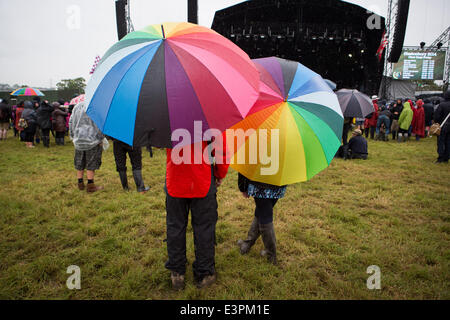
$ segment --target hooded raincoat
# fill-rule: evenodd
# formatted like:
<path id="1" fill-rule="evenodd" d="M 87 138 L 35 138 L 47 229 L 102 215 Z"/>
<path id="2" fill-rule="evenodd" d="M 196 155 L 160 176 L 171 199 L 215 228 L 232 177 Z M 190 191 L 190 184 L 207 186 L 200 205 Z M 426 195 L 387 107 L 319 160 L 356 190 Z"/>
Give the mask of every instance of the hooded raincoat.
<path id="1" fill-rule="evenodd" d="M 423 137 L 425 136 L 425 112 L 423 106 L 424 102 L 420 99 L 416 102 L 417 108 L 413 115 L 412 126 L 412 133 L 416 134 L 416 136 Z"/>
<path id="2" fill-rule="evenodd" d="M 74 107 L 73 112 L 70 118 L 69 124 L 70 136 L 74 145 L 76 149 L 82 151 L 86 151 L 91 149 L 99 144 L 103 141 L 104 136 L 92 120 L 86 113 L 86 107 L 83 101 Z"/>
<path id="3" fill-rule="evenodd" d="M 413 112 L 412 110 L 409 102 L 405 102 L 403 105 L 403 109 L 400 115 L 399 120 L 399 125 L 400 129 L 407 130 L 408 130 L 411 124 L 413 117 Z"/>

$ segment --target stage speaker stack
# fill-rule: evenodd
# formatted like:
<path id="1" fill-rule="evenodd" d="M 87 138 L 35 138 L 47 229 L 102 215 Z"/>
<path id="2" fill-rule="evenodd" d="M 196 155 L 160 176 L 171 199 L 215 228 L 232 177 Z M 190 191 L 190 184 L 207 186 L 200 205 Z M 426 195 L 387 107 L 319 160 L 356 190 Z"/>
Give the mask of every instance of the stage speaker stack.
<path id="1" fill-rule="evenodd" d="M 120 40 L 127 35 L 127 31 L 126 12 L 127 0 L 116 0 L 116 19 L 117 27 L 118 39 Z"/>
<path id="2" fill-rule="evenodd" d="M 398 8 L 397 15 L 395 21 L 395 28 L 394 32 L 393 41 L 391 48 L 390 54 L 387 60 L 391 63 L 397 63 L 401 55 L 403 46 L 407 23 L 409 10 L 410 0 L 399 0 L 398 4 Z"/>
<path id="3" fill-rule="evenodd" d="M 198 24 L 198 1 L 196 0 L 188 0 L 188 22 Z"/>

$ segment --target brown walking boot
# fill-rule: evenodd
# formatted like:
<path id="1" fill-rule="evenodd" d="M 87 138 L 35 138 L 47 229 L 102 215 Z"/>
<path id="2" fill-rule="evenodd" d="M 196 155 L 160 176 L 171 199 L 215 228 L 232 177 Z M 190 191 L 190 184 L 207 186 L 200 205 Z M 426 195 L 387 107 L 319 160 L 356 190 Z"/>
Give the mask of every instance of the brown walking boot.
<path id="1" fill-rule="evenodd" d="M 181 290 L 184 289 L 185 285 L 185 276 L 180 274 L 176 272 L 171 272 L 171 280 L 173 289 L 177 290 Z"/>
<path id="2" fill-rule="evenodd" d="M 216 282 L 217 277 L 215 272 L 214 274 L 205 276 L 201 280 L 196 282 L 196 285 L 198 289 L 201 289 L 209 286 Z"/>
<path id="3" fill-rule="evenodd" d="M 85 189 L 85 185 L 82 181 L 81 183 L 78 183 L 78 189 L 82 191 Z"/>
<path id="4" fill-rule="evenodd" d="M 93 193 L 97 191 L 103 190 L 105 188 L 102 186 L 97 186 L 93 183 L 88 183 L 87 186 L 87 190 L 86 188 L 87 193 Z"/>

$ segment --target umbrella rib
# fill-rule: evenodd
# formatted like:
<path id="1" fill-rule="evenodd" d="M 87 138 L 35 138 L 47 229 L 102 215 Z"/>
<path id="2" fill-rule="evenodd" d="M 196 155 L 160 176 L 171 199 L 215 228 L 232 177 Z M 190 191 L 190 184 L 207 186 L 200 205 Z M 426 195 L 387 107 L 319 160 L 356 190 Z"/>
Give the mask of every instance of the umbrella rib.
<path id="1" fill-rule="evenodd" d="M 186 53 L 190 56 L 200 64 L 205 67 L 205 68 L 217 82 L 218 83 L 222 86 L 223 86 L 222 82 L 218 79 L 202 61 L 198 59 L 187 51 L 179 46 L 178 46 L 172 42 L 171 43 L 167 42 L 171 48 L 173 52 L 177 57 L 179 61 L 181 66 L 185 72 L 188 78 L 191 79 L 188 72 L 186 70 L 182 61 L 175 50 L 173 50 L 172 45 L 173 45 L 179 50 L 181 50 Z M 223 91 L 228 97 L 230 101 L 232 101 L 235 107 L 238 111 L 240 113 L 238 107 L 237 109 L 237 104 L 225 89 Z M 196 89 L 194 85 L 192 85 L 194 91 L 196 95 L 199 102 L 200 102 Z M 246 115 L 242 115 L 243 118 Z M 207 119 L 205 114 L 205 119 Z"/>
<path id="2" fill-rule="evenodd" d="M 187 79 L 189 79 L 192 89 L 192 91 L 195 95 L 196 100 L 198 101 L 199 105 L 201 105 L 200 98 L 199 98 L 194 86 L 190 79 L 189 75 L 180 59 L 176 53 L 172 48 L 170 43 L 168 42 L 167 41 L 165 45 L 169 47 L 169 48 L 172 52 L 177 58 L 180 66 L 184 72 L 186 76 Z M 204 112 L 203 108 L 200 107 L 199 110 L 205 119 L 208 120 L 205 113 Z M 209 127 L 209 123 L 205 124 Z M 167 105 L 169 109 L 169 102 Z M 231 98 L 230 99 L 232 102 Z"/>
<path id="3" fill-rule="evenodd" d="M 324 151 L 324 147 L 321 140 L 316 133 L 311 127 L 308 121 L 298 112 L 293 108 L 290 107 L 290 112 L 295 112 L 306 122 L 311 129 L 311 131 L 314 135 L 320 144 L 321 148 L 321 150 L 328 164 L 332 163 L 331 162 L 331 160 L 329 163 L 327 157 Z M 311 113 L 312 116 L 317 117 L 317 116 Z M 303 111 L 310 113 L 309 111 L 305 110 Z M 300 129 L 297 123 L 296 124 L 300 131 Z M 303 144 L 303 149 L 305 148 Z M 300 108 L 299 105 L 298 107 Z M 293 109 L 295 110 L 292 110 Z M 304 151 L 305 153 L 305 150 Z"/>
<path id="4" fill-rule="evenodd" d="M 120 81 L 117 82 L 117 85 L 115 89 L 114 90 L 114 95 L 113 93 L 112 98 L 111 102 L 113 101 L 118 89 L 119 88 L 121 83 L 130 70 L 132 68 L 129 68 L 123 75 L 120 80 Z M 107 114 L 104 121 L 103 126 L 101 130 L 103 132 L 104 129 L 107 122 L 108 118 L 110 114 L 111 109 L 109 106 Z M 133 64 L 133 65 L 136 63 L 145 56 L 148 51 L 147 51 L 140 56 Z M 91 101 L 94 99 L 95 95 L 94 93 L 93 99 L 92 97 Z M 141 84 L 142 86 L 142 83 Z M 139 101 L 138 102 L 139 104 Z M 135 116 L 136 118 L 136 115 Z"/>

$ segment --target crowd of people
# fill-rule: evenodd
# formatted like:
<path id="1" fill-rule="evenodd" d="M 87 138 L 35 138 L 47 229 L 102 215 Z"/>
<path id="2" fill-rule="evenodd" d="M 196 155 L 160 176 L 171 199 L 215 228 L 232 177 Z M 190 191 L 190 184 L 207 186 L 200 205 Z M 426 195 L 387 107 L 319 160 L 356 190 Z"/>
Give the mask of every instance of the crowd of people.
<path id="1" fill-rule="evenodd" d="M 389 141 L 390 134 L 393 140 L 400 142 L 404 142 L 413 136 L 418 141 L 422 138 L 431 136 L 429 130 L 432 124 L 434 113 L 438 105 L 434 105 L 431 100 L 427 99 L 423 100 L 419 99 L 415 102 L 410 99 L 398 99 L 395 101 L 387 102 L 383 100 L 379 100 L 375 95 L 372 98 L 374 108 L 374 112 L 366 117 L 360 127 L 364 132 L 366 138 L 385 141 Z"/>
<path id="2" fill-rule="evenodd" d="M 1 131 L 0 140 L 7 140 L 8 129 L 12 128 L 14 132 L 14 137 L 19 137 L 21 142 L 25 142 L 26 147 L 33 148 L 42 141 L 44 147 L 50 148 L 50 131 L 53 135 L 57 145 L 64 145 L 64 139 L 68 132 L 68 125 L 73 106 L 63 100 L 50 104 L 47 100 L 43 101 L 38 97 L 34 97 L 32 101 L 20 101 L 17 105 L 9 106 L 8 100 L 2 100 L 0 104 L 0 115 Z"/>
<path id="3" fill-rule="evenodd" d="M 419 99 L 415 101 L 411 99 L 400 99 L 388 102 L 381 100 L 376 96 L 372 96 L 372 100 L 374 111 L 364 118 L 345 118 L 344 122 L 342 140 L 342 145 L 336 156 L 348 159 L 356 158 L 361 159 L 367 159 L 368 155 L 368 147 L 366 139 L 370 139 L 382 141 L 389 141 L 390 135 L 392 140 L 401 143 L 408 141 L 411 137 L 415 137 L 416 142 L 425 137 L 432 137 L 431 127 L 434 123 L 442 125 L 441 131 L 437 138 L 438 163 L 444 162 L 448 164 L 450 147 L 449 143 L 450 121 L 446 121 L 446 118 L 449 113 L 450 97 L 450 92 L 448 89 L 444 96 L 444 101 L 425 99 Z M 352 127 L 356 128 L 352 132 L 352 138 L 347 142 L 348 134 Z"/>
<path id="4" fill-rule="evenodd" d="M 166 197 L 166 227 L 168 259 L 164 266 L 169 270 L 173 288 L 179 290 L 185 288 L 186 258 L 186 235 L 189 212 L 191 212 L 194 237 L 195 259 L 193 266 L 194 280 L 198 288 L 207 287 L 216 281 L 215 256 L 215 229 L 218 217 L 217 191 L 228 171 L 228 165 L 226 160 L 207 163 L 203 156 L 203 150 L 208 147 L 208 142 L 202 141 L 201 156 L 196 155 L 198 148 L 191 146 L 191 164 L 183 163 L 173 163 L 171 155 L 171 149 L 167 149 L 165 189 Z M 94 183 L 95 171 L 101 167 L 103 150 L 110 143 L 86 113 L 86 107 L 83 102 L 70 109 L 64 101 L 49 103 L 35 98 L 33 102 L 25 101 L 10 109 L 6 100 L 0 102 L 0 139 L 6 139 L 8 127 L 12 126 L 15 133 L 31 149 L 41 138 L 45 147 L 49 147 L 50 132 L 54 132 L 56 145 L 64 145 L 64 138 L 68 131 L 75 147 L 74 160 L 78 189 L 92 193 L 104 189 Z M 340 150 L 346 159 L 367 159 L 368 155 L 367 138 L 386 141 L 391 133 L 393 141 L 404 142 L 414 135 L 417 140 L 430 135 L 432 122 L 440 124 L 440 133 L 438 137 L 438 162 L 448 162 L 450 149 L 450 98 L 450 89 L 445 94 L 445 100 L 436 108 L 427 101 L 397 100 L 388 104 L 373 97 L 374 112 L 364 119 L 345 118 L 343 134 L 343 145 Z M 249 228 L 246 238 L 238 240 L 237 245 L 241 254 L 247 254 L 261 235 L 264 246 L 261 255 L 266 257 L 268 262 L 277 265 L 276 239 L 273 221 L 273 210 L 277 202 L 285 196 L 286 186 L 278 186 L 252 181 L 239 174 L 238 187 L 245 198 L 253 197 L 255 204 L 254 218 Z M 130 157 L 137 192 L 144 193 L 150 189 L 145 186 L 142 177 L 142 148 L 129 146 L 117 140 L 110 138 L 113 142 L 116 167 L 123 189 L 129 190 L 127 178 L 126 155 Z M 355 127 L 348 142 L 347 137 L 352 126 Z M 202 159 L 202 163 L 196 163 L 195 158 Z M 85 186 L 84 177 L 85 173 L 88 181 Z"/>

